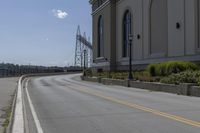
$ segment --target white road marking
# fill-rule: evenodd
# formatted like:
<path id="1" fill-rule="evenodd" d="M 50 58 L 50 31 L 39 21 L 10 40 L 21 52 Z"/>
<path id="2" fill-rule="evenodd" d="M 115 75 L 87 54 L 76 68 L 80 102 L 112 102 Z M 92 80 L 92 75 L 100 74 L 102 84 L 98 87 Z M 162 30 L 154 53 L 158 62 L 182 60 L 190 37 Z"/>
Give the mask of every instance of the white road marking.
<path id="1" fill-rule="evenodd" d="M 27 96 L 27 97 L 30 107 L 33 118 L 36 126 L 37 130 L 38 133 L 43 133 L 43 129 L 42 128 L 39 120 L 33 105 L 29 94 L 28 89 L 27 90 L 29 79 L 28 81 L 27 79 L 25 88 Z"/>

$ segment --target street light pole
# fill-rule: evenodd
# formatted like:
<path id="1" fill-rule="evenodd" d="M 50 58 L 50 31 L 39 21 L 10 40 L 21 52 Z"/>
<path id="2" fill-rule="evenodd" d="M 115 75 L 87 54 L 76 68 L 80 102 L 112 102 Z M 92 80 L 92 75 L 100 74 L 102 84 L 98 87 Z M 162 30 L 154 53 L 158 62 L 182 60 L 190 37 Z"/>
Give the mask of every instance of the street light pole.
<path id="1" fill-rule="evenodd" d="M 85 73 L 86 69 L 86 52 L 87 52 L 85 48 L 84 53 L 84 65 L 83 76 L 86 76 L 86 71 Z"/>
<path id="2" fill-rule="evenodd" d="M 133 80 L 132 69 L 132 45 L 133 35 L 131 34 L 129 34 L 129 56 L 130 54 L 129 61 L 129 75 L 128 79 L 131 80 Z"/>

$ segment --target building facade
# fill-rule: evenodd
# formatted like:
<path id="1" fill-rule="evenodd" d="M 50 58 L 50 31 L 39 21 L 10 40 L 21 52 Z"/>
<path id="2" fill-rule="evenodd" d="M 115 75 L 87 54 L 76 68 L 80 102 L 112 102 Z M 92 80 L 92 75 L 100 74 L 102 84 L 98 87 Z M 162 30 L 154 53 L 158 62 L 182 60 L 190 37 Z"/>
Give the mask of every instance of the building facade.
<path id="1" fill-rule="evenodd" d="M 200 0 L 89 0 L 92 6 L 93 28 L 93 66 L 97 71 L 108 70 L 114 71 L 117 70 L 127 70 L 129 63 L 129 35 L 133 35 L 132 48 L 132 63 L 134 67 L 139 69 L 148 64 L 174 60 L 196 61 L 200 61 Z"/>

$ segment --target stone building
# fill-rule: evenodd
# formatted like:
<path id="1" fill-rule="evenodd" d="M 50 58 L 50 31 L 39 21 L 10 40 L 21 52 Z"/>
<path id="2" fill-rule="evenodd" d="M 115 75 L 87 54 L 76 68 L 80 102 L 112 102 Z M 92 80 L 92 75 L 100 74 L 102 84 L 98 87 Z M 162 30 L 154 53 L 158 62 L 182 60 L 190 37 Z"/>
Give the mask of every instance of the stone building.
<path id="1" fill-rule="evenodd" d="M 132 63 L 135 68 L 142 68 L 148 64 L 174 60 L 199 61 L 200 59 L 200 0 L 90 0 L 90 4 L 92 5 L 93 29 L 93 66 L 97 71 L 108 70 L 127 70 L 129 62 L 129 34 L 133 35 L 132 50 Z"/>

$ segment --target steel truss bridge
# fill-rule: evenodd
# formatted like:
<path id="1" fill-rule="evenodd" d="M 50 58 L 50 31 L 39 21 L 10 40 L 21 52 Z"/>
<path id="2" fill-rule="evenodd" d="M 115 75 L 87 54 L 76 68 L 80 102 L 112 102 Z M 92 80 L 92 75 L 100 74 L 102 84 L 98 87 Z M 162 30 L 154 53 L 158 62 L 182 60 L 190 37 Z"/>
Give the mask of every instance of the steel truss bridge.
<path id="1" fill-rule="evenodd" d="M 80 26 L 78 26 L 76 36 L 76 40 L 75 53 L 75 57 L 74 66 L 84 67 L 84 63 L 85 63 L 85 67 L 90 67 L 92 62 L 92 49 L 93 49 L 92 45 L 90 41 L 90 38 L 87 38 L 85 31 L 83 35 L 81 33 Z"/>

